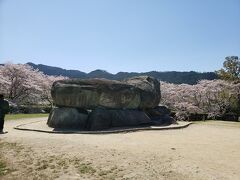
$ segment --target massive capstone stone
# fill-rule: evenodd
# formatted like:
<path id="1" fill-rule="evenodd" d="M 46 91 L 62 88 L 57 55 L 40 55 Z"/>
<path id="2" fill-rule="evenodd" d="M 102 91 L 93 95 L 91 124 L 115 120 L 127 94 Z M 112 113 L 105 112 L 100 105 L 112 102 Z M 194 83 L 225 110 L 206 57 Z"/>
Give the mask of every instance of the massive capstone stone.
<path id="1" fill-rule="evenodd" d="M 141 102 L 139 106 L 140 109 L 153 108 L 157 106 L 158 106 L 161 97 L 160 88 L 160 84 L 158 80 L 154 78 L 147 76 L 137 76 L 139 77 L 134 77 L 124 80 L 125 83 L 132 85 L 140 89 L 140 92 Z"/>
<path id="2" fill-rule="evenodd" d="M 72 79 L 68 80 L 57 81 L 53 84 L 51 93 L 55 104 L 60 107 L 62 106 L 67 107 L 75 107 L 89 109 L 94 109 L 98 107 L 113 108 L 127 108 L 131 109 L 138 108 L 140 104 L 141 99 L 140 98 L 140 93 L 139 89 L 135 87 L 118 81 L 114 81 L 103 79 L 89 79 L 85 80 L 79 79 Z"/>
<path id="3" fill-rule="evenodd" d="M 94 109 L 100 107 L 112 109 L 136 109 L 153 108 L 159 103 L 160 99 L 160 83 L 156 80 L 149 77 L 146 76 L 142 77 L 132 78 L 123 82 L 119 81 L 115 81 L 103 79 L 76 79 L 64 80 L 58 81 L 53 84 L 51 93 L 54 102 L 56 106 L 61 107 L 73 107 L 89 109 Z"/>

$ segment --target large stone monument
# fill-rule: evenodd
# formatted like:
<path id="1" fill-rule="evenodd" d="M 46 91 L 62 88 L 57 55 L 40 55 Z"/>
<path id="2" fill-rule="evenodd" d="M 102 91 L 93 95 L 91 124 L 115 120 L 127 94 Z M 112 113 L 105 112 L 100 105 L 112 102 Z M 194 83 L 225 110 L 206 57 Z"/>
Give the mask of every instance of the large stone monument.
<path id="1" fill-rule="evenodd" d="M 161 97 L 159 81 L 151 77 L 145 76 L 138 77 L 135 77 L 121 81 L 117 81 L 102 79 L 76 79 L 62 80 L 54 82 L 51 93 L 54 103 L 56 106 L 50 113 L 47 124 L 51 127 L 56 128 L 72 128 L 82 130 L 101 130 L 113 127 L 134 126 L 157 124 L 158 125 L 166 123 L 171 123 L 175 120 L 169 116 L 170 112 L 163 111 L 164 107 L 158 106 Z"/>

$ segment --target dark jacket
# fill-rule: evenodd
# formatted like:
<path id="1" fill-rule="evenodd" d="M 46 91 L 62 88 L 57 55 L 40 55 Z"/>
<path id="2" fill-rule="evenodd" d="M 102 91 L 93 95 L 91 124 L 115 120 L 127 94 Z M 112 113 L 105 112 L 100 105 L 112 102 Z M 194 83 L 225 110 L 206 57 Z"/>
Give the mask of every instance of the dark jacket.
<path id="1" fill-rule="evenodd" d="M 7 114 L 9 111 L 9 105 L 8 101 L 4 100 L 5 99 L 0 99 L 0 114 Z"/>

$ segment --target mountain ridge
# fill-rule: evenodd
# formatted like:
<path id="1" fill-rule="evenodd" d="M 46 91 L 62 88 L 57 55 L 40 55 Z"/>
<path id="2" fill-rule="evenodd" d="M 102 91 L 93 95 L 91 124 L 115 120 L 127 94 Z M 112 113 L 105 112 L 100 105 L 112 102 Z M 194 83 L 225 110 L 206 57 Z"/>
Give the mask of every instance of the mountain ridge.
<path id="1" fill-rule="evenodd" d="M 112 80 L 123 80 L 121 79 L 129 78 L 135 76 L 146 75 L 151 76 L 159 80 L 164 81 L 171 83 L 180 84 L 184 83 L 187 84 L 195 84 L 199 81 L 204 79 L 211 80 L 216 79 L 218 78 L 216 73 L 212 72 L 201 72 L 203 73 L 192 71 L 187 71 L 183 72 L 175 71 L 168 71 L 162 72 L 158 71 L 140 72 L 142 73 L 134 72 L 119 72 L 115 74 L 112 74 L 104 70 L 97 69 L 88 73 L 83 72 L 78 70 L 69 70 L 58 67 L 45 65 L 43 64 L 35 64 L 31 62 L 26 63 L 31 66 L 35 69 L 38 69 L 47 75 L 53 75 L 58 76 L 60 75 L 65 76 L 71 78 L 80 78 L 84 79 L 93 78 L 104 78 Z"/>

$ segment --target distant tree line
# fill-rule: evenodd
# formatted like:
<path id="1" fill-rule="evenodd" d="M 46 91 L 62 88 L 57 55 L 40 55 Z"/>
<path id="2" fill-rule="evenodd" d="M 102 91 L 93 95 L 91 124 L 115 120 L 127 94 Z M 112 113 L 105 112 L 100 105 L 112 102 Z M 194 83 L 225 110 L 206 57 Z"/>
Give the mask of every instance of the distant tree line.
<path id="1" fill-rule="evenodd" d="M 204 79 L 209 80 L 217 79 L 218 77 L 216 73 L 214 72 L 207 72 L 203 73 L 191 71 L 189 72 L 182 72 L 172 71 L 164 72 L 152 71 L 143 73 L 129 72 L 120 72 L 116 74 L 112 74 L 107 72 L 108 71 L 100 70 L 96 70 L 89 73 L 85 73 L 77 70 L 66 70 L 61 68 L 43 65 L 41 64 L 37 65 L 32 63 L 28 63 L 28 65 L 32 66 L 34 69 L 38 69 L 44 73 L 44 74 L 58 76 L 63 76 L 71 78 L 104 78 L 112 80 L 122 80 L 131 77 L 135 76 L 146 75 L 151 76 L 161 81 L 163 81 L 176 84 L 183 84 L 181 83 L 189 84 L 194 85 L 192 84 L 197 84 L 197 82 Z"/>

